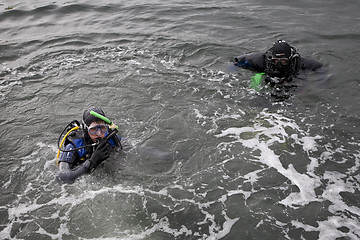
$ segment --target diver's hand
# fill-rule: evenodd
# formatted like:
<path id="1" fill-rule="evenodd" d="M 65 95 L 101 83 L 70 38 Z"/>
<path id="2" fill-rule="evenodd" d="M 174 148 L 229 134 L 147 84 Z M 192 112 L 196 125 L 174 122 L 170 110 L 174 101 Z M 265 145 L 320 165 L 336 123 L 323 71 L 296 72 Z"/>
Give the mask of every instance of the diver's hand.
<path id="1" fill-rule="evenodd" d="M 241 57 L 240 59 L 236 57 L 235 59 L 234 57 L 234 62 L 233 60 L 234 65 L 245 69 L 251 69 L 252 67 L 252 63 L 244 58 L 245 57 Z"/>
<path id="2" fill-rule="evenodd" d="M 109 147 L 110 147 L 109 143 L 105 140 L 103 140 L 97 147 L 96 149 L 89 160 L 91 163 L 90 169 L 98 167 L 102 162 L 108 158 L 110 154 L 110 150 Z"/>

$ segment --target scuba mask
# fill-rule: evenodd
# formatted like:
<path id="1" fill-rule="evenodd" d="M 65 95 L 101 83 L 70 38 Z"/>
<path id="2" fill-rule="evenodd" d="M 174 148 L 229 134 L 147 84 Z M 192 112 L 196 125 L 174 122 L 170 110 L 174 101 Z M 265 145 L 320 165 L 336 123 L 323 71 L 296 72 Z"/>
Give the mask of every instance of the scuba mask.
<path id="1" fill-rule="evenodd" d="M 269 60 L 273 63 L 272 64 L 279 67 L 286 66 L 290 63 L 290 59 L 288 58 L 272 58 Z"/>
<path id="2" fill-rule="evenodd" d="M 104 124 L 91 124 L 88 128 L 88 130 L 89 134 L 94 135 L 107 133 L 109 130 L 109 129 L 108 125 Z"/>

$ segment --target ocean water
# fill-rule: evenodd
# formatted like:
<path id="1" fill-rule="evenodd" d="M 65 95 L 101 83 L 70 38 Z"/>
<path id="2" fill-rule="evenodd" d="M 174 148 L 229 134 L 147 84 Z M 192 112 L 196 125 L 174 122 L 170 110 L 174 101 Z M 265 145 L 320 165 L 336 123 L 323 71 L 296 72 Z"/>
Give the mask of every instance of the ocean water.
<path id="1" fill-rule="evenodd" d="M 360 138 L 359 75 L 360 5 L 358 1 L 317 0 L 292 2 L 275 0 L 171 1 L 85 1 L 9 0 L 0 2 L 0 172 L 0 239 L 262 239 L 360 239 Z M 59 134 L 70 121 L 81 118 L 83 111 L 93 105 L 100 106 L 111 120 L 120 126 L 120 135 L 128 140 L 133 148 L 124 154 L 116 153 L 93 173 L 80 178 L 73 185 L 61 185 L 56 180 L 56 157 Z M 244 53 L 267 50 L 277 38 L 285 40 L 298 49 L 301 55 L 313 57 L 323 63 L 327 71 L 319 75 L 308 75 L 298 80 L 300 86 L 286 101 L 273 101 L 268 88 L 258 93 L 249 87 L 253 73 L 229 67 L 233 58 Z"/>

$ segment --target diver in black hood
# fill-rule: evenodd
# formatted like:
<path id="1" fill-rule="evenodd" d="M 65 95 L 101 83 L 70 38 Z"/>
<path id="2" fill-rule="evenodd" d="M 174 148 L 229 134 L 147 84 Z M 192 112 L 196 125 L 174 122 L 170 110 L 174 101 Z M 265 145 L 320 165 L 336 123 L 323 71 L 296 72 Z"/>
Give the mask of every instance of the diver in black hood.
<path id="1" fill-rule="evenodd" d="M 296 48 L 291 46 L 286 42 L 282 40 L 277 40 L 273 45 L 273 46 L 264 53 L 259 52 L 242 55 L 234 59 L 234 64 L 239 67 L 253 71 L 266 74 L 265 82 L 270 84 L 272 86 L 290 82 L 300 74 L 301 72 L 316 71 L 322 67 L 323 65 L 318 61 L 308 57 L 303 57 L 297 52 Z"/>
<path id="2" fill-rule="evenodd" d="M 64 183 L 72 183 L 79 177 L 94 170 L 96 168 L 105 160 L 110 156 L 110 152 L 112 148 L 122 149 L 122 145 L 121 142 L 123 139 L 117 135 L 117 126 L 110 124 L 103 111 L 99 108 L 95 107 L 91 107 L 83 112 L 82 124 L 75 120 L 68 125 L 60 136 L 64 135 L 63 140 L 60 145 L 60 138 L 58 144 L 59 151 L 57 156 L 58 160 L 58 179 Z"/>

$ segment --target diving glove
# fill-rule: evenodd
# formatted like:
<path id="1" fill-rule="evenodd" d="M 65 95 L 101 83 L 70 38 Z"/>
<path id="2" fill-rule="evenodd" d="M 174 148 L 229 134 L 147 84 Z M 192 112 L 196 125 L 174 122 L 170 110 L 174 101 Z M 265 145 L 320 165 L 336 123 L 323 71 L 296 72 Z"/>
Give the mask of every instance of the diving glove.
<path id="1" fill-rule="evenodd" d="M 94 169 L 98 167 L 98 165 L 99 165 L 110 156 L 110 147 L 109 143 L 105 140 L 103 140 L 97 147 L 96 149 L 89 160 L 91 162 L 90 169 Z"/>

